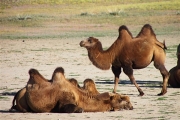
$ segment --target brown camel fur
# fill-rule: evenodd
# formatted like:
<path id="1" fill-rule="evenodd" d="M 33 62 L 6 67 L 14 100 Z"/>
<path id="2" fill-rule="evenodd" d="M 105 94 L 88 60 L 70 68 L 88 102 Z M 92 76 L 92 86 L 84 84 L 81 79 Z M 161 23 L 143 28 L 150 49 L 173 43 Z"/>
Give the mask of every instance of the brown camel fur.
<path id="1" fill-rule="evenodd" d="M 31 112 L 31 110 L 28 105 L 26 101 L 25 95 L 26 91 L 26 88 L 23 88 L 17 92 L 14 97 L 12 102 L 12 106 L 10 110 L 8 111 L 12 111 L 15 110 L 19 112 Z M 16 101 L 16 106 L 15 104 Z"/>
<path id="2" fill-rule="evenodd" d="M 169 74 L 164 65 L 165 59 L 165 53 L 164 49 L 166 49 L 166 45 L 160 42 L 156 39 L 156 36 L 152 28 L 149 24 L 145 24 L 147 25 L 144 25 L 137 37 L 133 38 L 132 35 L 126 26 L 120 26 L 119 31 L 119 35 L 117 39 L 107 50 L 103 50 L 101 42 L 97 39 L 93 37 L 90 37 L 86 40 L 80 42 L 80 46 L 86 48 L 88 52 L 88 55 L 91 62 L 97 67 L 103 70 L 107 70 L 111 67 L 115 77 L 114 82 L 114 88 L 113 92 L 116 92 L 117 86 L 119 81 L 119 77 L 121 72 L 121 68 L 122 68 L 124 72 L 129 78 L 134 85 L 135 85 L 139 92 L 142 97 L 144 94 L 143 92 L 136 82 L 134 77 L 133 74 L 133 69 L 141 69 L 147 67 L 153 60 L 155 68 L 159 69 L 161 74 L 162 74 L 163 80 L 163 84 L 162 91 L 157 95 L 164 95 L 167 91 L 167 83 L 169 76 Z"/>
<path id="3" fill-rule="evenodd" d="M 94 82 L 92 79 L 86 79 L 84 80 L 84 84 L 82 88 L 82 89 L 86 91 L 90 94 L 92 95 L 96 95 L 100 94 L 98 91 Z"/>
<path id="4" fill-rule="evenodd" d="M 80 89 L 81 89 L 86 92 L 87 92 L 92 95 L 96 95 L 100 94 L 98 91 L 94 82 L 92 79 L 85 79 L 83 83 L 83 87 L 79 87 L 81 86 L 79 85 L 77 80 L 73 78 L 69 79 L 69 81 L 74 85 Z"/>
<path id="5" fill-rule="evenodd" d="M 81 108 L 86 112 L 98 112 L 114 110 L 127 109 L 133 109 L 128 96 L 110 93 L 103 93 L 96 96 L 93 96 L 88 94 L 75 86 L 65 79 L 64 74 L 64 69 L 60 67 L 55 70 L 53 79 L 54 78 L 52 83 L 47 82 L 43 77 L 37 70 L 33 69 L 32 68 L 29 72 L 30 77 L 29 81 L 27 85 L 27 89 L 26 96 L 27 102 L 31 109 L 36 112 L 51 112 L 55 107 L 57 112 L 57 108 L 62 108 L 62 105 L 66 106 L 64 105 L 72 104 Z"/>
<path id="6" fill-rule="evenodd" d="M 20 112 L 35 112 L 37 111 L 32 111 L 27 103 L 27 101 L 25 95 L 26 91 L 26 87 L 18 91 L 14 97 L 13 101 L 12 102 L 12 106 L 10 110 L 8 111 L 15 111 L 13 110 Z M 58 108 L 56 108 L 57 106 L 54 107 L 51 112 L 57 112 L 66 113 L 70 113 L 74 112 L 77 113 L 82 112 L 82 108 L 77 107 L 76 105 L 70 104 L 65 104 L 67 105 L 62 105 L 60 108 L 58 105 Z M 54 75 L 53 75 L 51 80 L 47 80 L 47 82 L 51 82 L 52 84 L 52 80 Z M 34 83 L 36 82 L 34 81 L 30 81 Z M 39 72 L 37 71 L 35 70 L 35 72 Z M 15 102 L 16 100 L 16 104 L 15 106 Z M 59 110 L 56 110 L 57 109 Z"/>
<path id="7" fill-rule="evenodd" d="M 79 85 L 77 80 L 73 78 L 72 78 L 68 80 L 75 86 L 79 88 L 81 88 L 80 85 Z"/>
<path id="8" fill-rule="evenodd" d="M 62 110 L 69 108 L 68 105 L 72 105 L 76 106 L 74 101 L 74 95 L 65 90 L 68 89 L 67 86 L 62 87 L 63 85 L 63 81 L 60 81 L 58 80 L 58 76 L 55 75 L 57 71 L 55 70 L 53 74 L 53 78 L 52 82 L 48 82 L 36 69 L 33 69 L 29 70 L 30 79 L 29 80 L 26 88 L 27 90 L 26 94 L 26 98 L 27 102 L 31 109 L 35 112 L 62 112 Z M 57 69 L 60 70 L 62 74 L 64 74 L 64 70 L 62 69 Z M 79 108 L 78 111 L 81 112 L 82 112 L 82 108 Z M 77 112 L 75 111 L 73 110 L 73 112 Z M 61 83 L 62 82 L 62 84 L 58 84 Z M 66 111 L 64 112 L 69 112 L 67 111 Z M 74 107 L 76 108 L 78 107 Z M 63 89 L 64 88 L 66 89 Z"/>
<path id="9" fill-rule="evenodd" d="M 180 43 L 177 48 L 177 56 L 178 60 L 177 61 L 177 65 L 174 67 L 169 71 L 170 75 L 168 82 L 168 85 L 169 83 L 171 87 L 176 88 L 180 88 Z"/>

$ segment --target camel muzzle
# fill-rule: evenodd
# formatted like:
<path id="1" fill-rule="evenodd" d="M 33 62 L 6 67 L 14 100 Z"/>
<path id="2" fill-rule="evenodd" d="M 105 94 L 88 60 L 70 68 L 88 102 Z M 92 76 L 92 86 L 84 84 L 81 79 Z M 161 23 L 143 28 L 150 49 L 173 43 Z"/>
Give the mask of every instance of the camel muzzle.
<path id="1" fill-rule="evenodd" d="M 84 42 L 82 40 L 80 43 L 81 48 L 82 47 L 84 47 Z"/>

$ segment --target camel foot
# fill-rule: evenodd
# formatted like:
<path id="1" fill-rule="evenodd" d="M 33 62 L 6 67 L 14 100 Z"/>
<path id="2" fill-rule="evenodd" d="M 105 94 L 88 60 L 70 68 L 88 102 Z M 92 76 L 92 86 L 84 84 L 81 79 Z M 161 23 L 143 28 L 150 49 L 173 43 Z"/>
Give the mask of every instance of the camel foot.
<path id="1" fill-rule="evenodd" d="M 143 92 L 139 92 L 141 93 L 137 96 L 143 96 L 145 94 Z"/>
<path id="2" fill-rule="evenodd" d="M 115 89 L 114 91 L 113 89 L 112 93 L 116 93 Z"/>
<path id="3" fill-rule="evenodd" d="M 144 94 L 144 93 L 141 89 L 137 90 L 139 91 L 139 95 L 137 96 L 143 96 Z"/>
<path id="4" fill-rule="evenodd" d="M 160 96 L 161 96 L 167 93 L 167 91 L 163 92 L 162 92 L 157 95 Z"/>

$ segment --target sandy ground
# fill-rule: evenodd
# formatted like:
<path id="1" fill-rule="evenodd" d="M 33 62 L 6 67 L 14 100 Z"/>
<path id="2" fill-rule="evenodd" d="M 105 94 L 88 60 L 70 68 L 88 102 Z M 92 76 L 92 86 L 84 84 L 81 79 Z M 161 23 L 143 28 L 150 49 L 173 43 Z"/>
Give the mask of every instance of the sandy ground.
<path id="1" fill-rule="evenodd" d="M 14 95 L 17 91 L 25 86 L 29 78 L 28 71 L 30 68 L 34 68 L 40 71 L 40 73 L 48 79 L 52 78 L 51 77 L 52 73 L 56 67 L 61 66 L 65 69 L 66 78 L 76 78 L 82 86 L 83 79 L 89 78 L 93 79 L 96 83 L 97 88 L 101 92 L 111 92 L 113 88 L 113 81 L 114 77 L 111 70 L 104 71 L 99 69 L 92 65 L 88 58 L 86 49 L 80 47 L 79 43 L 83 38 L 76 39 L 72 38 L 71 39 L 35 40 L 25 40 L 23 43 L 23 40 L 0 40 L 0 56 L 1 60 L 0 65 L 1 69 L 0 70 L 0 120 L 22 120 L 26 119 L 31 120 L 47 120 L 51 119 L 55 120 L 86 119 L 95 119 L 99 120 L 112 119 L 119 119 L 123 120 L 132 119 L 166 119 L 176 120 L 180 119 L 180 89 L 168 87 L 168 92 L 163 96 L 157 96 L 158 93 L 160 93 L 161 89 L 162 78 L 158 70 L 157 71 L 154 67 L 152 62 L 147 68 L 139 70 L 134 70 L 134 75 L 140 87 L 141 87 L 145 94 L 143 97 L 139 97 L 137 89 L 130 82 L 127 76 L 123 72 L 121 75 L 121 81 L 118 87 L 118 93 L 125 94 L 129 95 L 134 108 L 133 110 L 125 110 L 113 112 L 84 113 L 75 114 L 75 113 L 70 114 L 50 113 L 16 113 L 8 112 L 12 104 L 12 100 Z M 176 45 L 180 43 L 180 35 L 176 36 L 157 36 L 160 41 L 166 40 L 166 45 L 169 46 Z M 169 70 L 176 65 L 177 59 L 173 55 L 176 53 L 167 53 L 167 56 L 165 64 L 166 68 Z M 109 47 L 116 38 L 103 37 L 105 38 L 98 38 L 102 43 L 104 47 Z"/>

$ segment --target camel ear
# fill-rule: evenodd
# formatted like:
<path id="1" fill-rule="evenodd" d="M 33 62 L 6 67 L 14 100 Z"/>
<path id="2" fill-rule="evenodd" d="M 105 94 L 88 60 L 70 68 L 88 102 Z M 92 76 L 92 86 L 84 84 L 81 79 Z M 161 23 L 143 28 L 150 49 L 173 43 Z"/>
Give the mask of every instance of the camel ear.
<path id="1" fill-rule="evenodd" d="M 104 93 L 98 94 L 97 97 L 98 99 L 103 100 L 108 100 L 112 98 L 110 97 L 112 97 L 116 94 L 112 93 L 106 92 Z"/>

